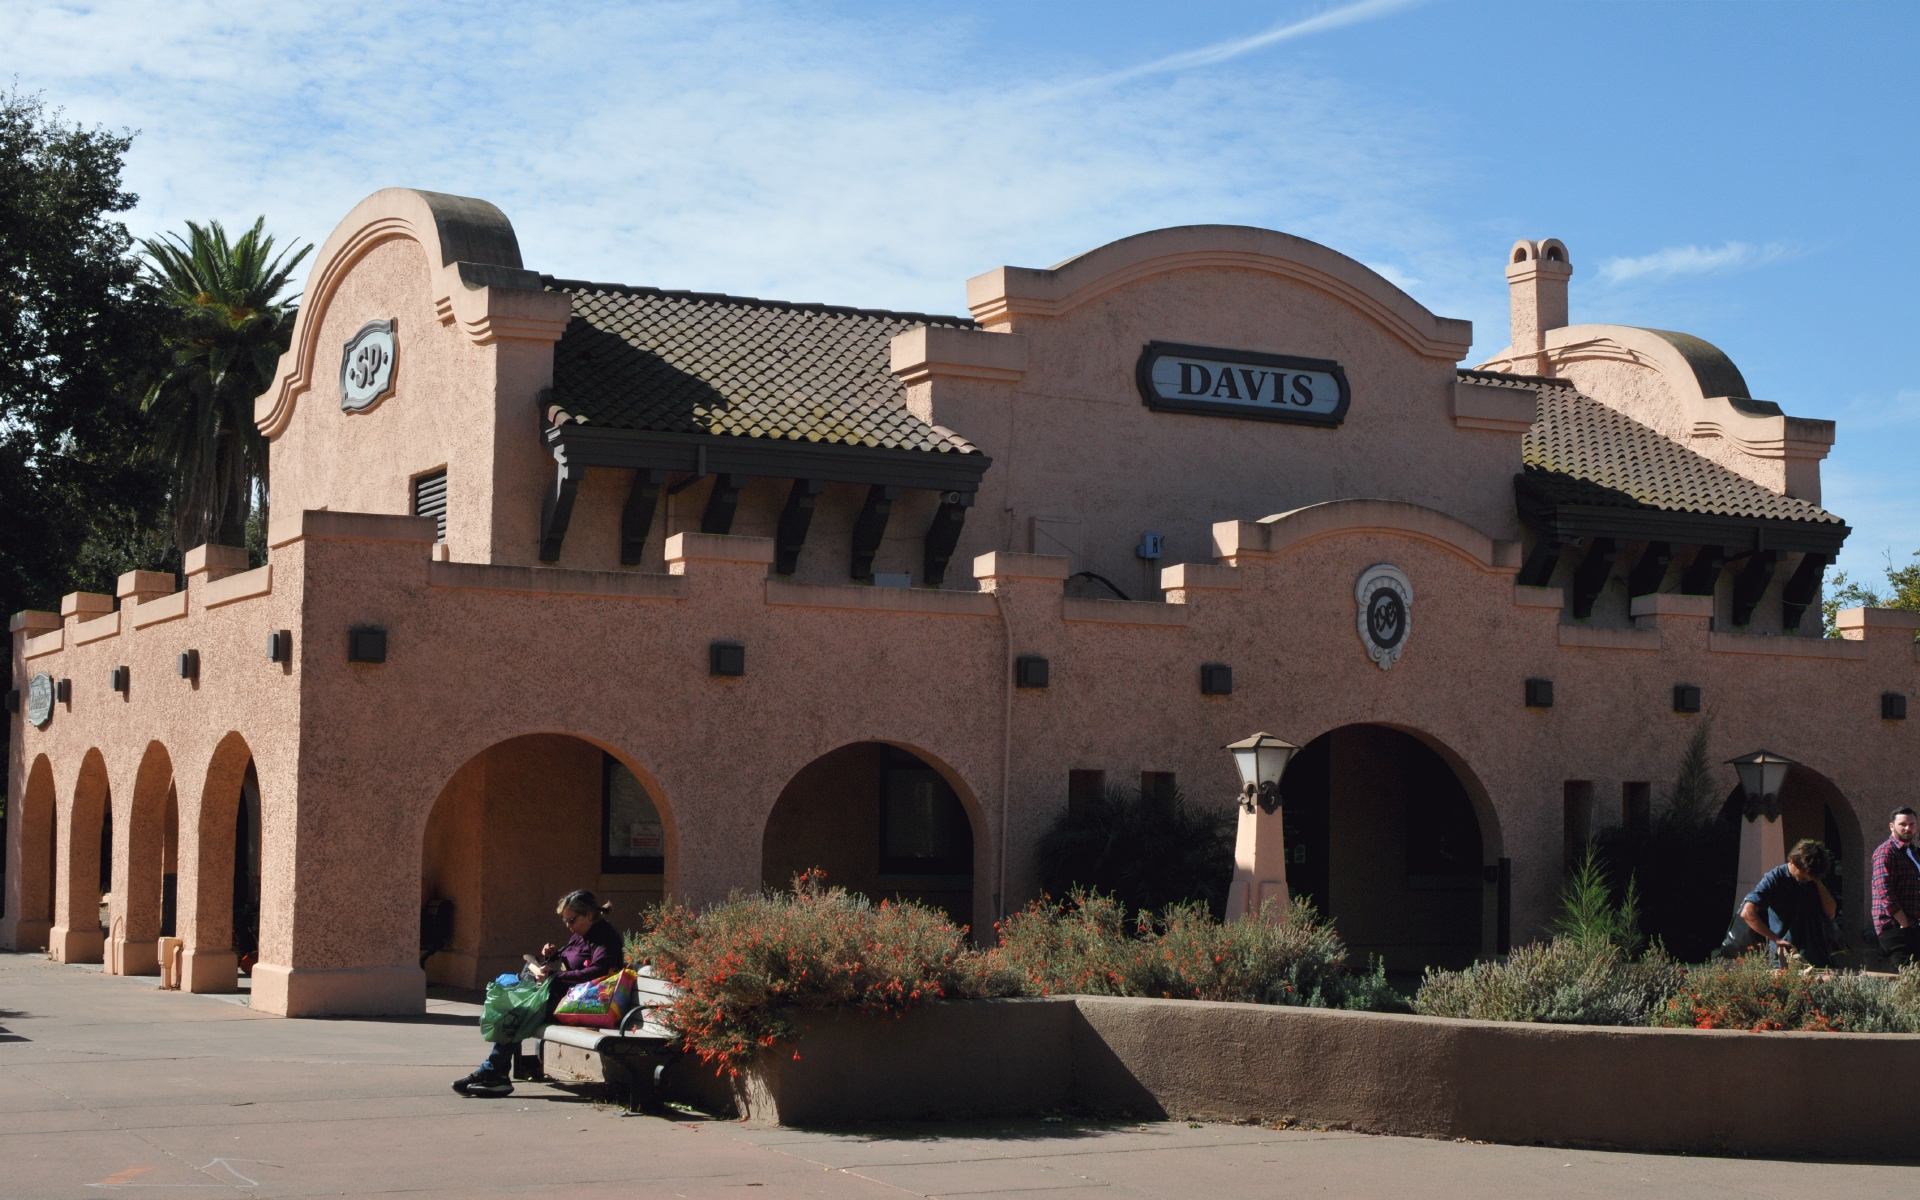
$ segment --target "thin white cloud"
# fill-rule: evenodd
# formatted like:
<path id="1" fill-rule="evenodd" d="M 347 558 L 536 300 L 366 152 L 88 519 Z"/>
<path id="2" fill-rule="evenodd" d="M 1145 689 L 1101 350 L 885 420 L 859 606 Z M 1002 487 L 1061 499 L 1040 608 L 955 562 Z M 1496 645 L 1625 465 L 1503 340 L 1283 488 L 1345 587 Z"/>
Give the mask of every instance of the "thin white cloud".
<path id="1" fill-rule="evenodd" d="M 1176 53 L 1132 67 L 1101 75 L 1069 85 L 1069 89 L 1098 87 L 1151 75 L 1183 71 L 1227 61 L 1279 43 L 1376 19 L 1417 4 L 1423 0 L 1362 0 L 1304 19 L 1278 25 L 1256 34 L 1221 41 L 1190 50 Z"/>
<path id="2" fill-rule="evenodd" d="M 1778 242 L 1759 245 L 1731 240 L 1720 247 L 1681 246 L 1665 248 L 1643 256 L 1611 258 L 1602 263 L 1598 272 L 1600 278 L 1613 283 L 1622 283 L 1638 279 L 1664 279 L 1682 276 L 1722 273 L 1761 266 L 1791 256 L 1792 246 Z"/>

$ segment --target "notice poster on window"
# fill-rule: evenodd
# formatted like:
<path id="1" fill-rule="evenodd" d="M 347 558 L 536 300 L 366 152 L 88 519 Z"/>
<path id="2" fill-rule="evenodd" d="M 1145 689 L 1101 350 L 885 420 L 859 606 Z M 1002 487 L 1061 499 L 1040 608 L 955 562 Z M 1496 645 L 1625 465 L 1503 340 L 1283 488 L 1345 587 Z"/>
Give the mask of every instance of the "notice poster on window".
<path id="1" fill-rule="evenodd" d="M 655 805 L 635 776 L 621 763 L 613 761 L 608 768 L 607 789 L 607 840 L 606 853 L 610 858 L 657 860 L 664 857 L 664 828 Z"/>

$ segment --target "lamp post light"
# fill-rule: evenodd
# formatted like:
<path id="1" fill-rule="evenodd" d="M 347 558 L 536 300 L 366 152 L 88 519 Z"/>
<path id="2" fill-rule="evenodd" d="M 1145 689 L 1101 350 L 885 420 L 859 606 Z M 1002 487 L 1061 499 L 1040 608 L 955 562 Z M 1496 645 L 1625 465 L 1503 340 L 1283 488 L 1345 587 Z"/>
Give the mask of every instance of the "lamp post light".
<path id="1" fill-rule="evenodd" d="M 1289 899 L 1286 878 L 1286 855 L 1281 807 L 1280 781 L 1289 763 L 1300 747 L 1262 731 L 1225 747 L 1232 754 L 1242 779 L 1234 869 L 1227 905 L 1228 920 L 1257 916 L 1266 902 L 1273 899 L 1284 909 Z"/>
<path id="2" fill-rule="evenodd" d="M 1735 769 L 1745 796 L 1737 878 L 1734 899 L 1736 908 L 1766 872 L 1785 861 L 1786 854 L 1779 796 L 1794 761 L 1766 749 L 1728 760 Z"/>

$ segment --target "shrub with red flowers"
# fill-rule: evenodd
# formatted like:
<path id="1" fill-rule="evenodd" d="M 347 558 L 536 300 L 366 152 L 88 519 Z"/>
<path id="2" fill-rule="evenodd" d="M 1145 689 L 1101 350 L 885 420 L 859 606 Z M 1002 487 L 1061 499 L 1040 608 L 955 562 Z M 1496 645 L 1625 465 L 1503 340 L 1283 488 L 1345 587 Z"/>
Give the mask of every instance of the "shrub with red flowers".
<path id="1" fill-rule="evenodd" d="M 1404 1003 L 1387 987 L 1381 967 L 1369 975 L 1350 975 L 1346 966 L 1346 950 L 1332 926 L 1319 921 L 1312 906 L 1298 901 L 1287 907 L 1270 901 L 1256 920 L 1216 922 L 1202 901 L 1169 905 L 1156 915 L 1141 911 L 1130 924 L 1118 902 L 1111 897 L 1076 889 L 1065 902 L 1037 901 L 1000 924 L 1000 944 L 986 956 L 991 964 L 1020 977 L 1032 993 L 1117 995 L 1404 1010 Z"/>
<path id="2" fill-rule="evenodd" d="M 872 1014 L 895 1013 L 936 1000 L 1017 992 L 1017 980 L 996 981 L 978 953 L 966 948 L 966 933 L 939 910 L 913 903 L 874 902 L 827 884 L 817 869 L 795 877 L 793 891 L 741 895 L 701 912 L 671 902 L 649 910 L 645 931 L 629 936 L 629 963 L 648 963 L 681 992 L 661 1020 L 681 1035 L 686 1049 L 719 1069 L 736 1074 L 764 1047 L 794 1043 L 803 1015 L 834 1009 Z"/>
<path id="3" fill-rule="evenodd" d="M 1755 1031 L 1920 1032 L 1920 967 L 1908 967 L 1891 979 L 1798 968 L 1775 969 L 1764 951 L 1755 951 L 1740 958 L 1687 969 L 1679 986 L 1647 1022 L 1655 1026 Z"/>

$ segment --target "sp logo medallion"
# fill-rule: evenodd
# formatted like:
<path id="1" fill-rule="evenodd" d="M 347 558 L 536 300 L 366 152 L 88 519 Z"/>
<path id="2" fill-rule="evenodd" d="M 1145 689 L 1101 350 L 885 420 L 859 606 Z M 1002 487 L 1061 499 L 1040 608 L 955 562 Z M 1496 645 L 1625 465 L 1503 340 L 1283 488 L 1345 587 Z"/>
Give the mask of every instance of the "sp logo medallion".
<path id="1" fill-rule="evenodd" d="M 340 376 L 341 409 L 349 412 L 364 411 L 393 393 L 396 358 L 395 320 L 389 319 L 367 322 L 344 346 Z"/>
<path id="2" fill-rule="evenodd" d="M 54 681 L 49 674 L 37 673 L 31 677 L 27 690 L 26 716 L 29 724 L 38 727 L 45 727 L 51 719 L 55 701 Z"/>
<path id="3" fill-rule="evenodd" d="M 1413 593 L 1408 577 L 1395 565 L 1381 563 L 1369 567 L 1362 572 L 1356 584 L 1357 622 L 1359 636 L 1371 660 L 1383 670 L 1389 670 L 1399 660 L 1409 634 Z"/>

